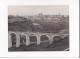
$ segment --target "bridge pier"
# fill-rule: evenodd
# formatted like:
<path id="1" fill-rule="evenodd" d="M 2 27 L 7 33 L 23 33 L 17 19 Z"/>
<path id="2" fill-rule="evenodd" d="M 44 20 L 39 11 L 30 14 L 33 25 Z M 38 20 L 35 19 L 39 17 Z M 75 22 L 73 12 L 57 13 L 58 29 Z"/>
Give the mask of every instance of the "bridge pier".
<path id="1" fill-rule="evenodd" d="M 17 35 L 16 33 L 16 47 L 19 47 L 20 45 L 20 38 L 19 34 Z"/>
<path id="2" fill-rule="evenodd" d="M 37 45 L 39 45 L 41 43 L 40 38 L 40 36 L 38 35 L 36 35 L 37 39 Z"/>
<path id="3" fill-rule="evenodd" d="M 8 38 L 8 48 L 12 47 L 12 43 L 11 36 L 9 33 Z"/>
<path id="4" fill-rule="evenodd" d="M 29 36 L 28 34 L 24 35 L 26 36 L 26 46 L 30 45 L 30 41 Z"/>
<path id="5" fill-rule="evenodd" d="M 53 36 L 49 36 L 49 44 L 52 44 L 53 42 Z"/>

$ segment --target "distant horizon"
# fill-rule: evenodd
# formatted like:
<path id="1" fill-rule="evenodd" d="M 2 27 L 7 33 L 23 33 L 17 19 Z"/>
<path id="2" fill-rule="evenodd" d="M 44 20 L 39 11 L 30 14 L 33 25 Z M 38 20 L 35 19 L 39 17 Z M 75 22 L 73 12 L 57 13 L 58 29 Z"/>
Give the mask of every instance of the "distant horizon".
<path id="1" fill-rule="evenodd" d="M 16 16 L 17 15 L 22 16 L 33 15 L 37 15 L 41 13 L 42 11 L 43 15 L 60 15 L 58 14 L 63 15 L 69 15 L 69 6 L 67 5 L 40 5 L 42 6 L 38 5 L 40 6 L 36 5 L 38 6 L 8 6 L 8 15 L 12 15 Z"/>
<path id="2" fill-rule="evenodd" d="M 17 14 L 17 15 L 9 14 L 8 17 L 9 15 L 13 15 L 13 16 L 35 16 L 35 15 L 19 15 Z M 43 14 L 43 15 L 59 15 L 59 14 Z M 69 16 L 69 15 L 64 15 L 64 16 Z M 39 14 L 36 14 L 36 15 L 39 15 Z M 60 14 L 61 15 L 61 14 Z"/>

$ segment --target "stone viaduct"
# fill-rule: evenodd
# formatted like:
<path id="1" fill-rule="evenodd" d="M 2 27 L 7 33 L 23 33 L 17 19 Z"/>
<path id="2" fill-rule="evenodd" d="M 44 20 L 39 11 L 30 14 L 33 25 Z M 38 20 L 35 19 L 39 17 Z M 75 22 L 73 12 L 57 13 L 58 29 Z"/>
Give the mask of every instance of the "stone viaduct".
<path id="1" fill-rule="evenodd" d="M 37 40 L 37 44 L 38 46 L 41 42 L 41 41 L 40 37 L 43 35 L 46 35 L 49 39 L 49 44 L 53 43 L 54 39 L 52 39 L 56 36 L 61 36 L 58 34 L 50 33 L 46 33 L 34 32 L 15 32 L 9 31 L 8 36 L 8 48 L 12 47 L 12 46 L 11 33 L 14 33 L 16 36 L 16 47 L 19 47 L 20 45 L 20 35 L 25 35 L 26 39 L 26 46 L 30 45 L 30 40 L 29 36 L 32 34 L 36 36 Z"/>

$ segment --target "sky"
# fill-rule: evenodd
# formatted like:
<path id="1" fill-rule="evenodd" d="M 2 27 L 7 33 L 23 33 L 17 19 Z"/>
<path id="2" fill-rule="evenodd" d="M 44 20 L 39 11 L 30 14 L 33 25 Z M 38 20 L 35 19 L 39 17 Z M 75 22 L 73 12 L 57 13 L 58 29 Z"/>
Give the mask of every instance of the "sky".
<path id="1" fill-rule="evenodd" d="M 60 13 L 62 15 L 69 15 L 69 6 L 67 5 L 26 5 L 28 6 L 24 5 L 26 6 L 8 6 L 8 15 L 18 15 L 22 16 L 27 15 L 37 15 L 42 12 L 44 15 L 49 15 L 47 14 L 52 15 L 58 15 Z"/>

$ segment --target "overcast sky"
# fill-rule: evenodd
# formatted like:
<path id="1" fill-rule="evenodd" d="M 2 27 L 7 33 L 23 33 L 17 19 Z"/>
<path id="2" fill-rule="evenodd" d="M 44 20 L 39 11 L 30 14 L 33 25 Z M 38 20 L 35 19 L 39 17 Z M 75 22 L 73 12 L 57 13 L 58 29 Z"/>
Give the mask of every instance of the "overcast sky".
<path id="1" fill-rule="evenodd" d="M 50 5 L 52 6 L 48 5 L 44 5 L 46 6 L 40 5 L 42 6 L 38 5 L 40 6 L 33 5 L 35 6 L 31 5 L 33 6 L 8 6 L 8 15 L 18 15 L 22 16 L 27 15 L 37 15 L 42 12 L 42 13 L 46 15 L 47 14 L 54 15 L 58 15 L 60 13 L 62 15 L 69 15 L 69 6 L 67 5 Z"/>

